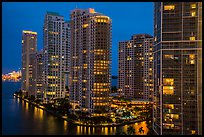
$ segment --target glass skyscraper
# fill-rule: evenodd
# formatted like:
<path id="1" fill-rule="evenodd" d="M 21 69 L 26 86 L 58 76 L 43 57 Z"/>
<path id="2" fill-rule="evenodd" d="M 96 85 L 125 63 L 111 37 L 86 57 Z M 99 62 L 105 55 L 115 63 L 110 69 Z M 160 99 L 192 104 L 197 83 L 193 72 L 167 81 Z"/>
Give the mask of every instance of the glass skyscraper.
<path id="1" fill-rule="evenodd" d="M 154 53 L 154 92 L 153 103 L 154 101 L 153 110 L 153 129 L 156 134 L 165 135 L 183 135 L 202 134 L 202 2 L 155 2 L 154 7 L 154 48 L 153 46 Z"/>

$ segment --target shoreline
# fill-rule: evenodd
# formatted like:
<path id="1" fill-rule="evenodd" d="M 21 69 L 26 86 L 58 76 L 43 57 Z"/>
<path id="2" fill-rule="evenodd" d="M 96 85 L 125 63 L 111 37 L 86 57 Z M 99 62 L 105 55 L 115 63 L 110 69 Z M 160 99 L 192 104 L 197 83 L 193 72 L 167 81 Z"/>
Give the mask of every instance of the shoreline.
<path id="1" fill-rule="evenodd" d="M 130 121 L 122 123 L 116 124 L 118 123 L 114 123 L 100 124 L 83 124 L 79 122 L 81 121 L 74 121 L 70 119 L 67 118 L 69 117 L 61 115 L 47 109 L 45 107 L 38 104 L 30 101 L 27 99 L 21 98 L 23 97 L 17 96 L 14 92 L 13 96 L 18 98 L 31 104 L 34 106 L 36 106 L 36 107 L 41 109 L 57 117 L 67 121 L 68 122 L 75 125 L 79 126 L 94 127 L 110 127 L 123 126 L 132 124 L 138 122 L 147 121 L 145 120 L 138 120 Z"/>

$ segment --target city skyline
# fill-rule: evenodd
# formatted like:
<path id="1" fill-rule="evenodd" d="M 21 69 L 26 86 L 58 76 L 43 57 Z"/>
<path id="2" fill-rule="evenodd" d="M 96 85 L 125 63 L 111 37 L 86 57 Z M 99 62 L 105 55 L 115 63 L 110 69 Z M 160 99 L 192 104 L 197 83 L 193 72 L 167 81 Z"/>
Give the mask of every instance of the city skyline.
<path id="1" fill-rule="evenodd" d="M 93 8 L 98 11 L 107 15 L 113 20 L 112 41 L 112 62 L 111 66 L 115 66 L 111 69 L 112 75 L 118 75 L 118 42 L 129 39 L 129 36 L 140 33 L 145 33 L 153 35 L 153 2 L 131 2 L 127 3 L 115 2 L 64 2 L 60 3 L 40 2 L 13 2 L 11 3 L 3 2 L 2 7 L 2 19 L 3 17 L 2 25 L 3 29 L 2 34 L 3 39 L 2 44 L 2 74 L 7 73 L 14 70 L 18 70 L 22 67 L 21 64 L 21 34 L 23 30 L 27 30 L 34 31 L 38 33 L 37 39 L 38 39 L 37 47 L 39 52 L 43 47 L 43 29 L 42 29 L 44 18 L 46 11 L 50 11 L 57 12 L 65 18 L 65 21 L 70 20 L 69 15 L 71 11 L 77 7 L 83 9 Z M 144 13 L 147 18 L 143 18 Z M 142 20 L 138 21 L 138 18 L 142 18 Z M 25 9 L 27 12 L 23 12 Z M 146 27 L 140 27 L 144 25 Z M 9 52 L 11 54 L 5 54 Z M 12 40 L 9 39 L 12 38 Z"/>
<path id="2" fill-rule="evenodd" d="M 90 126 L 94 128 L 92 134 L 97 135 L 100 131 L 95 129 L 99 126 L 105 127 L 105 133 L 103 129 L 99 134 L 130 135 L 202 135 L 202 2 L 154 2 L 151 6 L 154 12 L 150 12 L 150 5 L 142 7 L 139 3 L 112 3 L 102 2 L 98 3 L 94 2 L 76 2 L 56 3 L 20 3 L 12 3 L 8 4 L 4 2 L 3 23 L 3 60 L 2 67 L 3 72 L 11 72 L 2 76 L 4 87 L 3 93 L 4 97 L 8 102 L 12 99 L 12 103 L 4 105 L 4 127 L 13 117 L 6 114 L 17 114 L 18 109 L 23 111 L 19 116 L 15 118 L 16 120 L 23 116 L 24 111 L 18 108 L 25 108 L 27 115 L 41 116 L 40 121 L 48 116 L 43 113 L 48 112 L 70 124 L 63 123 L 64 128 L 70 125 L 77 126 L 73 129 L 67 130 L 65 134 L 90 134 L 90 129 L 86 130 Z M 33 120 L 33 118 L 26 118 L 19 121 L 27 121 L 23 126 L 36 125 L 41 127 L 35 131 L 46 130 L 50 123 L 56 124 L 56 122 L 33 124 L 28 124 L 29 120 Z M 118 125 L 125 127 L 119 131 L 108 130 L 110 126 L 117 129 Z M 21 85 L 14 90 L 14 85 L 20 77 L 21 79 Z M 11 125 L 4 128 L 12 133 L 13 119 Z M 9 81 L 16 82 L 12 85 L 5 87 L 8 80 Z M 152 14 L 152 22 L 144 19 L 150 19 L 149 14 Z M 113 79 L 116 79 L 117 85 L 113 85 Z M 4 94 L 10 90 L 10 96 Z M 31 108 L 29 111 L 30 106 L 35 107 L 33 112 Z M 150 33 L 150 25 L 154 34 Z M 57 126 L 50 130 L 54 131 Z M 80 127 L 78 126 L 84 126 L 85 130 Z M 142 125 L 137 123 L 142 121 Z M 34 134 L 30 130 L 28 133 Z M 13 96 L 13 98 L 6 98 L 7 97 Z M 26 128 L 20 127 L 21 130 Z M 18 105 L 25 101 L 22 105 Z M 18 31 L 21 31 L 18 36 Z M 17 10 L 13 9 L 15 6 Z M 37 112 L 38 109 L 42 110 Z"/>

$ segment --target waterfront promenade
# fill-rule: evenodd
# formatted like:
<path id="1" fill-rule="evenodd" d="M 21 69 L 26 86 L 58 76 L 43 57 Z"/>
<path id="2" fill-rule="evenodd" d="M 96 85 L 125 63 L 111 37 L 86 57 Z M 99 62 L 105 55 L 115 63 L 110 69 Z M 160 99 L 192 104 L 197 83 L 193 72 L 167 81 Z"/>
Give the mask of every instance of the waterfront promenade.
<path id="1" fill-rule="evenodd" d="M 81 121 L 74 120 L 70 118 L 68 117 L 70 116 L 66 116 L 62 115 L 50 110 L 43 106 L 37 103 L 30 101 L 27 99 L 22 98 L 21 96 L 17 95 L 14 92 L 13 96 L 14 96 L 31 104 L 43 110 L 52 114 L 57 117 L 62 118 L 62 119 L 68 121 L 66 122 L 71 122 L 71 123 L 79 126 L 96 127 L 109 127 L 122 126 L 132 124 L 137 122 L 141 122 L 147 120 L 145 119 L 140 119 L 128 121 L 120 123 L 101 123 L 95 124 L 85 123 Z"/>

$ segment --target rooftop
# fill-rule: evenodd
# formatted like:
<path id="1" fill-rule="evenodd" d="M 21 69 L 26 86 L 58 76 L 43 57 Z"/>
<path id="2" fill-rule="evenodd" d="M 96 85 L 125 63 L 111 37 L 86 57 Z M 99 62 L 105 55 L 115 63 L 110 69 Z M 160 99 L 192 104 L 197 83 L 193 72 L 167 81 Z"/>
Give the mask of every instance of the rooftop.
<path id="1" fill-rule="evenodd" d="M 61 16 L 58 12 L 47 11 L 48 16 L 49 15 L 60 16 Z"/>

